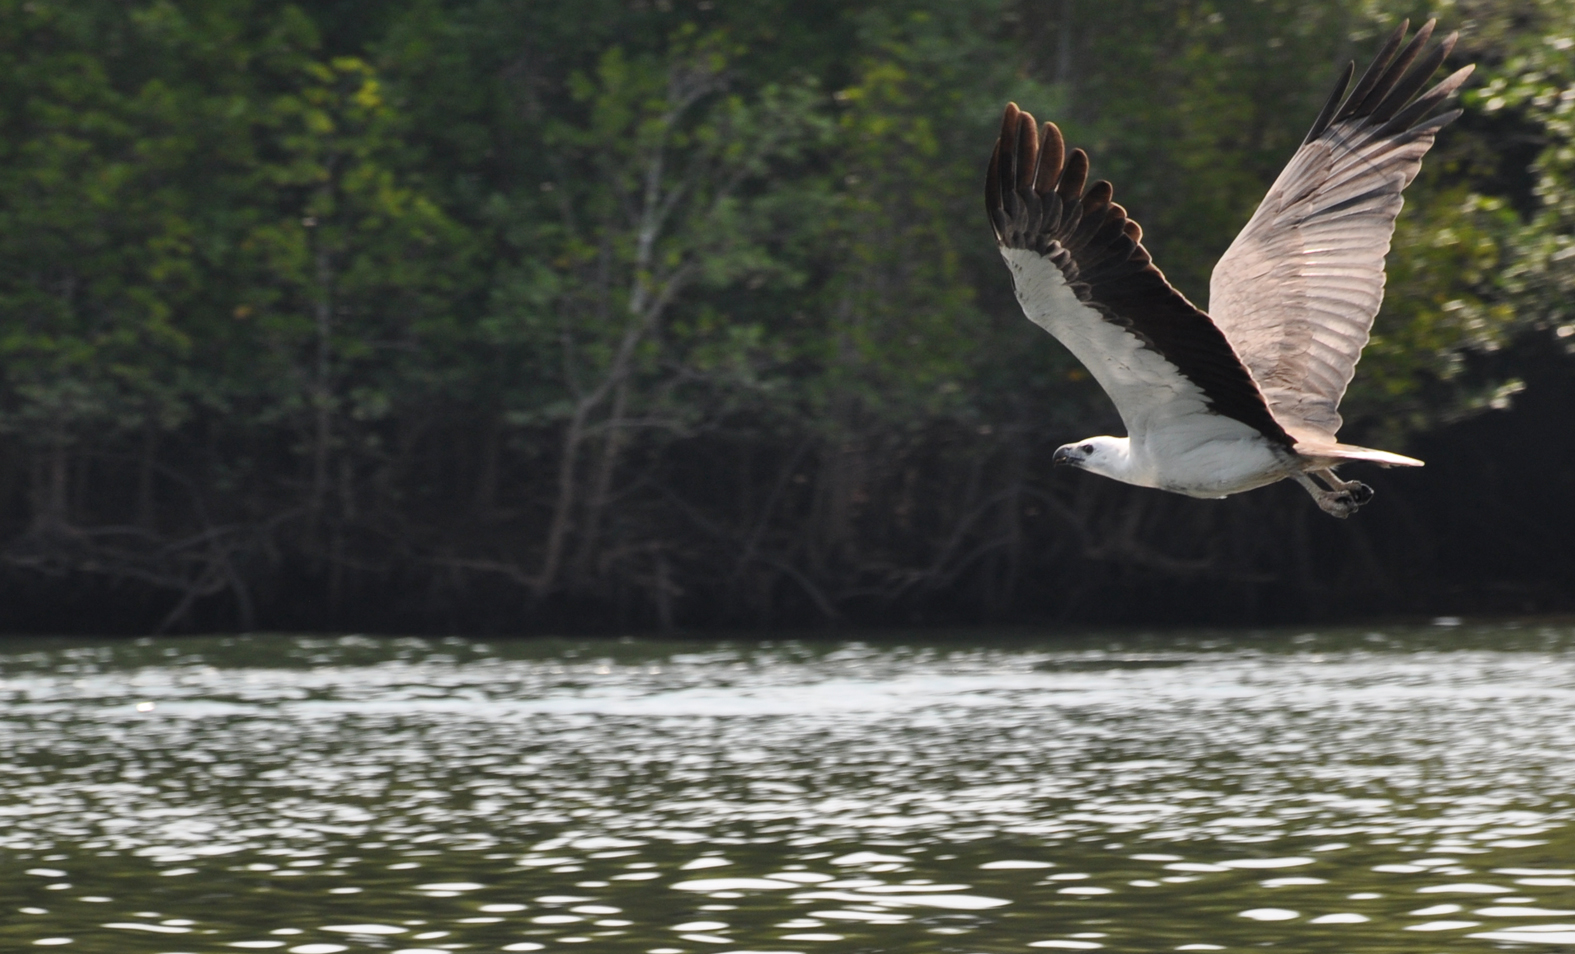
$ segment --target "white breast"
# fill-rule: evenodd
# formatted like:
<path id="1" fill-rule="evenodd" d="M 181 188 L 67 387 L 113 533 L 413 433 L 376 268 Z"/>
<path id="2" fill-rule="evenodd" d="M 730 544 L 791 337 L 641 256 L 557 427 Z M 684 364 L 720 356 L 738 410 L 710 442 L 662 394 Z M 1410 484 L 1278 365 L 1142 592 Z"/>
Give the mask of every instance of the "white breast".
<path id="1" fill-rule="evenodd" d="M 1151 473 L 1154 487 L 1195 497 L 1218 498 L 1269 484 L 1286 477 L 1291 471 L 1292 456 L 1257 433 L 1243 435 L 1237 429 L 1211 426 L 1212 421 L 1229 421 L 1224 418 L 1199 416 L 1144 435 L 1143 440 L 1133 440 L 1132 453 L 1135 467 L 1146 475 Z"/>

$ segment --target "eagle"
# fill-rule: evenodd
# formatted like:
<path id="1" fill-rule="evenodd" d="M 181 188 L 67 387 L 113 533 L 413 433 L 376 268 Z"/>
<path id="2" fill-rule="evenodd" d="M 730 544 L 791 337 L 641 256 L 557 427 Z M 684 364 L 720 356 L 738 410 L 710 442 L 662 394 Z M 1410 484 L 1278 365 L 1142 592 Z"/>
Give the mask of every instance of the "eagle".
<path id="1" fill-rule="evenodd" d="M 1170 285 L 1142 244 L 1142 230 L 1114 200 L 1109 181 L 1088 182 L 1089 158 L 1082 149 L 1067 150 L 1060 129 L 1008 104 L 985 184 L 988 216 L 1026 317 L 1058 339 L 1087 369 L 1115 404 L 1128 436 L 1097 436 L 1058 447 L 1052 460 L 1127 483 L 1203 498 L 1221 498 L 1290 478 L 1302 485 L 1325 512 L 1345 519 L 1373 497 L 1372 488 L 1334 473 L 1346 461 L 1369 461 L 1384 466 L 1422 466 L 1422 460 L 1338 442 L 1339 408 L 1384 295 L 1384 262 L 1407 187 L 1440 130 L 1461 114 L 1459 109 L 1438 112 L 1473 71 L 1469 64 L 1418 96 L 1453 48 L 1458 33 L 1427 49 L 1436 21 L 1428 21 L 1403 48 L 1409 21 L 1392 33 L 1353 88 L 1354 62 L 1346 67 L 1306 137 L 1212 273 L 1207 314 Z"/>

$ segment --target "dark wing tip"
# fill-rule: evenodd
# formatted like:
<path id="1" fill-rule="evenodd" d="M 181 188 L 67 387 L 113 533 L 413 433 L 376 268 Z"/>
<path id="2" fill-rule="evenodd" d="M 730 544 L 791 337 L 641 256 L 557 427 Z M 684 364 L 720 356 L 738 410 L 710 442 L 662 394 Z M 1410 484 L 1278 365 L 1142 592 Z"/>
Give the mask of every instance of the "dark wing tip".
<path id="1" fill-rule="evenodd" d="M 1421 52 L 1436 24 L 1436 20 L 1429 20 L 1384 69 L 1369 91 L 1358 102 L 1354 96 L 1342 113 L 1354 116 L 1362 116 L 1371 113 L 1392 91 L 1394 87 Z"/>
<path id="2" fill-rule="evenodd" d="M 1064 168 L 1056 186 L 1056 192 L 1065 202 L 1074 202 L 1080 199 L 1087 181 L 1090 165 L 1086 152 L 1080 148 L 1075 148 L 1067 157 Z"/>
<path id="3" fill-rule="evenodd" d="M 1085 216 L 1084 190 L 1089 170 L 1088 156 L 1081 149 L 1067 150 L 1061 131 L 1053 122 L 1039 125 L 1032 115 L 1010 102 L 1003 112 L 1000 129 L 986 173 L 985 208 L 999 244 L 1010 247 L 1046 248 L 1053 235 L 1070 233 Z M 1110 202 L 1107 190 L 1103 204 Z"/>
<path id="4" fill-rule="evenodd" d="M 1458 38 L 1458 34 L 1452 34 L 1437 45 L 1412 68 L 1396 81 L 1391 90 L 1372 110 L 1372 119 L 1377 122 L 1385 122 L 1393 117 L 1406 105 L 1443 63 Z M 1418 40 L 1424 35 L 1419 32 Z"/>
<path id="5" fill-rule="evenodd" d="M 1017 177 L 1016 186 L 1020 189 L 1032 189 L 1038 162 L 1039 140 L 1039 131 L 1034 117 L 1026 112 L 1020 112 L 1017 127 Z"/>
<path id="6" fill-rule="evenodd" d="M 1041 197 L 1052 192 L 1064 166 L 1065 158 L 1065 146 L 1064 139 L 1058 127 L 1053 122 L 1046 122 L 1043 128 L 1039 153 L 1039 167 L 1036 174 L 1034 189 Z"/>
<path id="7" fill-rule="evenodd" d="M 1470 67 L 1455 73 L 1419 97 L 1418 93 L 1453 51 L 1459 37 L 1458 32 L 1451 33 L 1428 50 L 1427 45 L 1436 27 L 1437 19 L 1429 19 L 1403 47 L 1410 21 L 1402 21 L 1387 38 L 1350 93 L 1341 99 L 1353 70 L 1348 66 L 1304 141 L 1304 145 L 1318 139 L 1333 125 L 1353 121 L 1364 121 L 1380 126 L 1382 135 L 1394 135 L 1413 128 L 1458 89 L 1470 72 Z"/>
<path id="8" fill-rule="evenodd" d="M 1142 230 L 1126 216 L 1125 210 L 1113 202 L 1113 187 L 1108 181 L 1089 182 L 1090 162 L 1084 149 L 1067 150 L 1061 130 L 1053 123 L 1038 124 L 1032 115 L 1010 102 L 1003 113 L 999 135 L 992 151 L 986 176 L 985 209 L 999 244 L 1007 247 L 1046 250 L 1053 244 L 1080 248 L 1092 242 L 1102 246 L 1117 238 L 1127 238 L 1140 250 Z"/>
<path id="9" fill-rule="evenodd" d="M 1311 129 L 1303 141 L 1303 145 L 1321 136 L 1328 126 L 1341 103 L 1355 71 L 1355 64 L 1352 60 L 1346 67 L 1339 77 L 1331 94 L 1326 101 Z"/>
<path id="10" fill-rule="evenodd" d="M 1007 141 L 1015 132 L 1019 115 L 1021 111 L 1015 102 L 1009 102 L 1004 109 L 1000 135 L 1001 141 Z"/>
<path id="11" fill-rule="evenodd" d="M 1346 101 L 1346 108 L 1338 111 L 1335 122 L 1348 117 L 1352 108 L 1361 104 L 1379 81 L 1401 43 L 1409 27 L 1409 20 L 1402 20 L 1395 30 L 1391 33 L 1360 78 Z"/>
<path id="12" fill-rule="evenodd" d="M 1005 221 L 1002 190 L 1000 184 L 1001 149 L 999 139 L 994 148 L 989 164 L 986 179 L 986 191 L 985 202 L 987 215 L 999 241 L 1004 235 Z"/>

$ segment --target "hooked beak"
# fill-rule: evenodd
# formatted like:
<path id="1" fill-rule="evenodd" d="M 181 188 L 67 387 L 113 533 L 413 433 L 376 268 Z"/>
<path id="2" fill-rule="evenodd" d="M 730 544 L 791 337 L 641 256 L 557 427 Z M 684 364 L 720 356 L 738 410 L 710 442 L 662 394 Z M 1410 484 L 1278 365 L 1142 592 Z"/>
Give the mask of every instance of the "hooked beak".
<path id="1" fill-rule="evenodd" d="M 1060 447 L 1053 453 L 1052 464 L 1058 466 L 1073 463 L 1073 459 L 1067 447 Z"/>

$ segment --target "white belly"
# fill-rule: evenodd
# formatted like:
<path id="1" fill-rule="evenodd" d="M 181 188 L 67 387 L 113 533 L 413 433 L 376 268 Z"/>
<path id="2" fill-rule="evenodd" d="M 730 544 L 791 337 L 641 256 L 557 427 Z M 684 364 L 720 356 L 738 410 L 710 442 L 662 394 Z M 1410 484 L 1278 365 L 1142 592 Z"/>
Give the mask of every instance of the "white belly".
<path id="1" fill-rule="evenodd" d="M 1287 454 L 1260 436 L 1243 434 L 1215 438 L 1196 443 L 1171 440 L 1133 443 L 1134 458 L 1152 477 L 1154 487 L 1199 498 L 1218 498 L 1264 486 L 1289 476 L 1293 469 Z"/>

